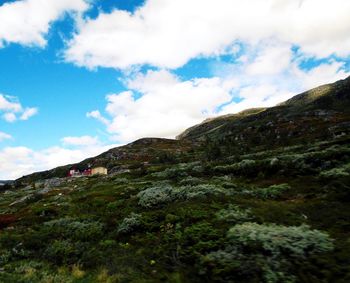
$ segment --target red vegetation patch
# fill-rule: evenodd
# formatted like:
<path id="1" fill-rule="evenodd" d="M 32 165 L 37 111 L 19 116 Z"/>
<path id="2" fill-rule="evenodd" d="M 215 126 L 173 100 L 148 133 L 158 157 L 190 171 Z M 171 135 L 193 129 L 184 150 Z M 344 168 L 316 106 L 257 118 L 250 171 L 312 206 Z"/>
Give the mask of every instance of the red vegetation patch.
<path id="1" fill-rule="evenodd" d="M 17 217 L 15 215 L 7 214 L 2 214 L 4 215 L 0 215 L 0 229 L 2 229 L 8 226 L 17 221 Z"/>

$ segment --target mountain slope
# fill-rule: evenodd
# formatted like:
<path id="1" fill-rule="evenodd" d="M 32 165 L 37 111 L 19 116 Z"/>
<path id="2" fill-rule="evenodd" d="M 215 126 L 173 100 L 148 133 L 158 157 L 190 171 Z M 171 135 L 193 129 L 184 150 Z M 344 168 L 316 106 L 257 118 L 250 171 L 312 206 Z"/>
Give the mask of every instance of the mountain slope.
<path id="1" fill-rule="evenodd" d="M 143 138 L 129 144 L 111 149 L 97 156 L 89 158 L 78 163 L 61 166 L 50 170 L 34 173 L 20 178 L 15 182 L 26 184 L 38 180 L 47 179 L 55 177 L 66 177 L 71 167 L 77 168 L 81 170 L 85 169 L 89 166 L 95 167 L 96 166 L 103 166 L 107 168 L 110 174 L 117 173 L 126 169 L 131 166 L 138 167 L 149 162 L 156 162 L 163 159 L 175 158 L 185 154 L 192 149 L 192 143 L 187 141 L 181 141 L 169 139 L 155 138 Z"/>
<path id="2" fill-rule="evenodd" d="M 324 85 L 298 95 L 279 105 L 271 108 L 247 110 L 242 113 L 226 116 L 219 117 L 206 121 L 187 130 L 177 137 L 181 140 L 192 140 L 192 141 L 209 139 L 214 140 L 229 139 L 233 142 L 238 141 L 238 146 L 256 146 L 268 143 L 271 147 L 271 141 L 275 141 L 277 145 L 282 145 L 286 142 L 291 143 L 299 142 L 303 139 L 322 139 L 327 138 L 344 133 L 348 133 L 350 126 L 349 122 L 350 118 L 350 76 L 349 78 L 330 84 Z M 250 140 L 255 139 L 255 142 Z"/>
<path id="3" fill-rule="evenodd" d="M 296 144 L 311 141 L 331 139 L 335 137 L 348 134 L 350 130 L 350 76 L 346 79 L 318 87 L 300 94 L 274 107 L 268 108 L 258 108 L 248 109 L 236 114 L 230 114 L 206 120 L 186 130 L 178 136 L 177 140 L 154 138 L 144 138 L 126 145 L 112 149 L 95 157 L 87 159 L 79 163 L 63 166 L 50 170 L 29 175 L 19 179 L 19 183 L 29 183 L 36 180 L 67 176 L 70 167 L 74 166 L 84 170 L 88 165 L 95 166 L 104 166 L 108 168 L 109 172 L 114 173 L 121 171 L 131 166 L 136 166 L 159 159 L 159 156 L 175 158 L 183 157 L 193 150 L 198 148 L 203 142 L 219 143 L 223 146 L 230 147 L 231 151 L 246 152 Z"/>

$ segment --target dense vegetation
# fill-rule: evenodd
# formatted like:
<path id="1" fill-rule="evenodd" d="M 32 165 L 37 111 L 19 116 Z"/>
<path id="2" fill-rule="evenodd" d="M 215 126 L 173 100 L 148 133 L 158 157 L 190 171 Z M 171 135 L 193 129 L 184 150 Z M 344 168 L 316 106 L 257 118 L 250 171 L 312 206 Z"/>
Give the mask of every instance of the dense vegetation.
<path id="1" fill-rule="evenodd" d="M 66 167 L 28 176 L 17 181 L 14 188 L 7 187 L 0 194 L 0 282 L 251 282 L 350 282 L 350 139 L 349 130 L 344 123 L 349 120 L 346 106 L 342 112 L 336 102 L 331 104 L 338 106 L 335 116 L 338 120 L 321 119 L 317 127 L 328 128 L 338 125 L 337 132 L 329 132 L 326 136 L 316 132 L 308 135 L 289 137 L 278 131 L 279 139 L 270 140 L 273 130 L 259 130 L 262 112 L 244 113 L 242 120 L 249 118 L 250 128 L 255 116 L 255 127 L 238 139 L 234 130 L 220 132 L 238 118 L 218 129 L 215 135 L 211 132 L 203 137 L 187 132 L 188 139 L 177 141 L 154 139 L 139 141 L 125 147 L 110 151 L 90 161 L 107 166 L 112 174 L 104 176 L 42 180 L 46 177 L 64 177 Z M 298 127 L 311 128 L 305 121 L 307 116 L 301 109 L 296 116 L 290 116 L 296 124 L 300 117 L 305 117 Z M 283 128 L 277 120 L 273 120 L 275 130 Z M 261 133 L 258 140 L 252 137 L 256 131 Z"/>

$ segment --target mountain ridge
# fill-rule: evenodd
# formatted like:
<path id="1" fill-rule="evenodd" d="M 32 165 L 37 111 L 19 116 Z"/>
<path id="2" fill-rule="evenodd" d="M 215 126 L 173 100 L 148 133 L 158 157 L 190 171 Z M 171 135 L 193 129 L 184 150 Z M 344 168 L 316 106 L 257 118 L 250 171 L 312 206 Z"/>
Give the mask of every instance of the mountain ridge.
<path id="1" fill-rule="evenodd" d="M 80 162 L 57 167 L 52 169 L 27 175 L 15 180 L 20 183 L 44 178 L 65 177 L 70 167 L 86 168 L 88 164 L 95 166 L 105 166 L 112 173 L 122 170 L 137 163 L 142 164 L 151 161 L 158 154 L 180 155 L 189 152 L 207 140 L 219 142 L 223 139 L 233 143 L 239 149 L 258 146 L 266 142 L 277 141 L 275 146 L 288 145 L 294 141 L 298 142 L 312 133 L 312 139 L 329 137 L 348 132 L 350 127 L 350 77 L 330 84 L 326 84 L 301 93 L 275 106 L 267 108 L 253 108 L 244 110 L 236 114 L 229 114 L 213 118 L 207 118 L 202 123 L 192 126 L 180 134 L 174 139 L 152 138 L 141 138 L 126 145 L 111 149 L 94 157 L 88 158 Z M 311 128 L 304 128 L 304 123 L 313 124 Z M 255 139 L 262 141 L 250 142 Z"/>

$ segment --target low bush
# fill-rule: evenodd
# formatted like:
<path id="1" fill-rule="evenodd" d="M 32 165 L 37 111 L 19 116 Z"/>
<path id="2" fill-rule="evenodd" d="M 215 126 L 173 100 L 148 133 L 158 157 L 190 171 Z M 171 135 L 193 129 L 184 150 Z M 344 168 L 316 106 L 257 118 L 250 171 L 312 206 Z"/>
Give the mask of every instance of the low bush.
<path id="1" fill-rule="evenodd" d="M 170 202 L 174 200 L 173 188 L 169 185 L 162 185 L 164 186 L 160 186 L 152 187 L 138 193 L 139 202 L 138 202 L 140 206 L 147 207 L 152 207 L 157 205 L 166 203 Z"/>
<path id="2" fill-rule="evenodd" d="M 299 226 L 285 226 L 270 224 L 272 225 L 265 225 L 253 223 L 243 223 L 235 226 L 229 230 L 227 236 L 230 241 L 230 243 L 244 247 L 254 246 L 263 251 L 267 252 L 267 254 L 273 257 L 277 256 L 286 255 L 300 258 L 304 258 L 312 254 L 320 252 L 325 252 L 333 249 L 333 244 L 326 233 L 316 230 L 311 230 L 309 226 L 305 225 Z"/>
<path id="3" fill-rule="evenodd" d="M 350 163 L 349 163 L 340 167 L 334 168 L 326 171 L 322 171 L 320 174 L 320 177 L 326 179 L 336 179 L 350 176 Z"/>
<path id="4" fill-rule="evenodd" d="M 178 200 L 187 200 L 197 198 L 204 198 L 210 195 L 211 196 L 228 194 L 228 191 L 227 191 L 221 187 L 208 184 L 200 184 L 202 185 L 192 186 L 173 187 L 170 185 L 165 185 L 153 187 L 147 189 L 142 191 L 137 195 L 139 199 L 139 205 L 146 207 L 151 207 L 167 203 Z"/>
<path id="5" fill-rule="evenodd" d="M 227 242 L 225 248 L 208 254 L 202 258 L 202 264 L 211 272 L 213 277 L 218 276 L 221 278 L 232 279 L 241 276 L 255 278 L 259 281 L 268 282 L 296 282 L 296 277 L 287 274 L 293 274 L 292 270 L 294 265 L 304 261 L 307 262 L 310 256 L 331 251 L 333 248 L 333 242 L 326 233 L 316 230 L 312 230 L 308 225 L 294 226 L 282 226 L 273 224 L 267 225 L 248 222 L 236 225 L 229 230 L 227 234 Z"/>
<path id="6" fill-rule="evenodd" d="M 219 220 L 223 220 L 227 222 L 238 223 L 246 222 L 252 219 L 252 214 L 250 209 L 243 209 L 235 205 L 230 204 L 227 209 L 223 209 L 216 213 L 216 215 Z"/>
<path id="7" fill-rule="evenodd" d="M 133 231 L 141 225 L 141 221 L 142 217 L 140 214 L 132 213 L 127 217 L 126 217 L 118 227 L 118 233 L 129 233 Z"/>
<path id="8" fill-rule="evenodd" d="M 268 187 L 264 188 L 259 188 L 255 190 L 251 191 L 250 195 L 251 194 L 256 197 L 263 199 L 275 199 L 281 196 L 282 194 L 290 189 L 290 187 L 289 185 L 284 183 L 285 184 L 272 185 Z"/>
<path id="9" fill-rule="evenodd" d="M 82 241 L 94 240 L 101 237 L 103 231 L 103 227 L 102 223 L 95 221 L 91 221 L 83 220 L 72 218 L 61 218 L 61 219 L 49 221 L 44 223 L 43 228 L 43 232 L 47 234 L 51 238 L 66 239 L 70 239 Z"/>

